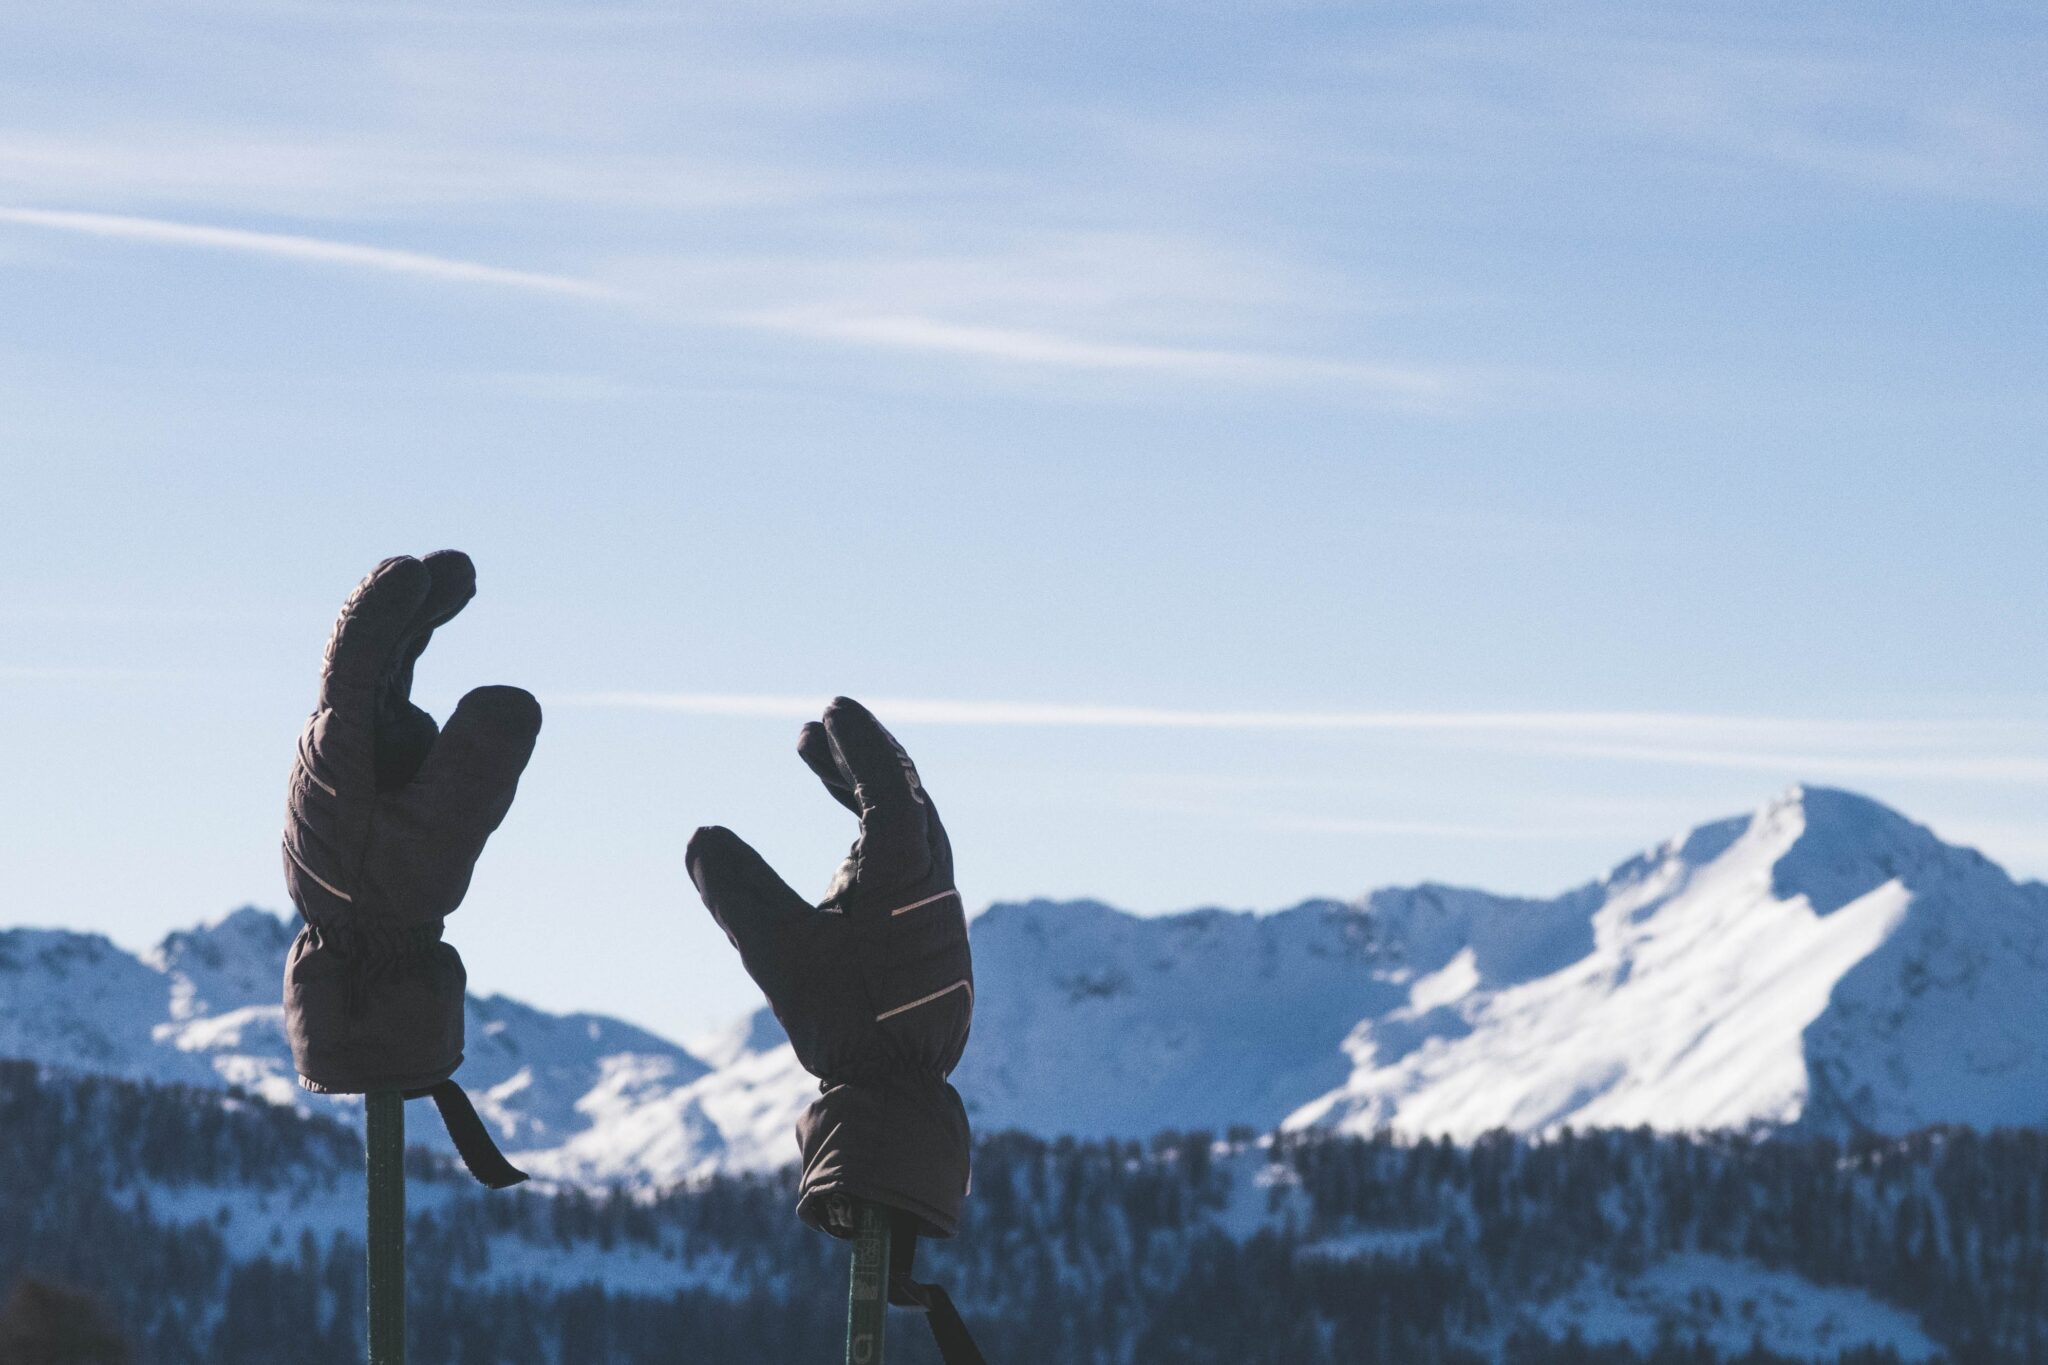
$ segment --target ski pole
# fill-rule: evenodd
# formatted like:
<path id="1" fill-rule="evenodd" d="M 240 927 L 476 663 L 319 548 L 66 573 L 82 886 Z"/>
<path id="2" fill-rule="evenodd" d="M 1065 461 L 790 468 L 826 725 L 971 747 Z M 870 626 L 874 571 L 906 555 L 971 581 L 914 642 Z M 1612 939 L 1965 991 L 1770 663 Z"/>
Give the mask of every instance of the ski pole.
<path id="1" fill-rule="evenodd" d="M 847 1200 L 851 1207 L 835 1210 L 855 1227 L 850 1272 L 846 1365 L 880 1365 L 883 1360 L 891 1238 L 890 1215 L 884 1207 L 870 1202 Z"/>
<path id="2" fill-rule="evenodd" d="M 366 1097 L 367 1123 L 367 1277 L 369 1365 L 405 1365 L 405 1268 L 404 1099 L 398 1090 L 371 1091 Z"/>

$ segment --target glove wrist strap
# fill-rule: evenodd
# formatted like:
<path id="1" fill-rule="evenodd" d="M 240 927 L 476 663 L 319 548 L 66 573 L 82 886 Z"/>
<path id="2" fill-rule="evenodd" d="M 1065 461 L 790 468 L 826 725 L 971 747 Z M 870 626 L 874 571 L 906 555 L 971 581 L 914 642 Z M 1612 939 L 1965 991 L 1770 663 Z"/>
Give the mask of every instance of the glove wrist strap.
<path id="1" fill-rule="evenodd" d="M 432 1099 L 461 1160 L 472 1176 L 489 1189 L 504 1189 L 527 1180 L 528 1176 L 512 1165 L 499 1149 L 462 1088 L 453 1079 L 445 1079 L 429 1087 L 405 1092 L 407 1099 L 424 1097 Z"/>
<path id="2" fill-rule="evenodd" d="M 912 1276 L 918 1234 L 914 1219 L 897 1214 L 890 1247 L 889 1303 L 923 1312 L 944 1365 L 987 1365 L 946 1291 L 938 1285 L 918 1282 Z"/>

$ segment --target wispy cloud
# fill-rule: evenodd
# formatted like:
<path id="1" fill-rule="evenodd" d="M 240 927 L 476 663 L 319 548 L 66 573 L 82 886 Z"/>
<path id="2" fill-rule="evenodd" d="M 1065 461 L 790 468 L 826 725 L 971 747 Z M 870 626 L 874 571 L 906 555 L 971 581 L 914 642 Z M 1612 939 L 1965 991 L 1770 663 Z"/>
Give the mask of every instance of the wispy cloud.
<path id="1" fill-rule="evenodd" d="M 906 720 L 930 724 L 962 725 L 1333 731 L 1486 732 L 1718 740 L 1741 734 L 1807 738 L 1829 743 L 1924 743 L 1968 736 L 2045 735 L 2048 723 L 2011 720 L 1913 721 L 1853 721 L 1685 712 L 1605 711 L 1219 710 L 1120 705 L 919 698 L 874 698 L 868 704 Z M 557 699 L 572 704 L 669 711 L 710 716 L 782 718 L 814 716 L 827 699 L 799 694 L 708 693 L 676 691 L 606 691 L 565 695 Z"/>
<path id="2" fill-rule="evenodd" d="M 317 237 L 186 223 L 147 217 L 15 207 L 0 207 L 0 222 L 116 240 L 256 255 L 429 279 L 449 283 L 479 285 L 594 300 L 617 300 L 619 292 L 600 282 L 569 276 L 506 268 L 477 262 Z"/>
<path id="3" fill-rule="evenodd" d="M 1255 384 L 1314 384 L 1346 388 L 1384 400 L 1416 405 L 1436 404 L 1463 394 L 1461 380 L 1447 371 L 1252 350 L 1122 342 L 1031 328 L 987 325 L 911 315 L 853 314 L 811 307 L 708 312 L 679 312 L 679 322 L 765 331 L 831 344 L 944 355 L 1028 368 L 1160 376 Z M 140 216 L 22 207 L 0 207 L 0 222 L 118 241 L 228 252 L 613 303 L 635 302 L 642 296 L 589 278 L 515 269 L 475 261 L 320 237 L 216 226 Z"/>
<path id="4" fill-rule="evenodd" d="M 921 724 L 1015 727 L 1089 727 L 1198 729 L 1375 730 L 1533 728 L 1548 720 L 1567 724 L 1567 718 L 1537 713 L 1449 713 L 1210 710 L 1113 705 L 920 698 L 872 698 L 868 704 L 898 719 Z M 571 704 L 738 718 L 799 718 L 816 716 L 827 698 L 793 694 L 734 694 L 722 693 L 613 691 L 575 694 L 557 699 Z M 1568 718 L 1569 728 L 1580 729 L 1606 721 L 1620 722 L 1631 719 L 1617 712 L 1614 716 L 1576 715 Z"/>
<path id="5" fill-rule="evenodd" d="M 820 340 L 966 357 L 1023 366 L 1103 372 L 1169 375 L 1258 383 L 1317 383 L 1345 385 L 1412 402 L 1439 401 L 1457 394 L 1458 381 L 1447 372 L 1278 353 L 1114 342 L 1039 330 L 969 324 L 917 316 L 854 316 L 801 312 L 738 314 L 732 319 L 741 325 Z"/>
<path id="6" fill-rule="evenodd" d="M 1256 248 L 1232 246 L 1193 234 L 1138 230 L 1047 228 L 1006 221 L 940 231 L 914 217 L 825 228 L 831 245 L 750 253 L 646 258 L 617 267 L 659 309 L 836 347 L 926 356 L 1020 371 L 1253 386 L 1313 386 L 1413 408 L 1470 399 L 1493 375 L 1361 351 L 1348 323 L 1389 306 L 1395 290 Z"/>
<path id="7" fill-rule="evenodd" d="M 2048 784 L 2048 723 L 2024 720 L 1867 721 L 1666 712 L 1226 710 L 920 698 L 871 698 L 869 703 L 892 720 L 908 724 L 995 727 L 1159 729 L 1431 736 L 1469 746 L 1536 756 L 1749 770 L 1793 776 L 1879 776 L 1996 784 Z M 555 697 L 560 703 L 716 717 L 789 720 L 815 717 L 826 698 L 795 695 L 670 692 L 598 692 Z"/>

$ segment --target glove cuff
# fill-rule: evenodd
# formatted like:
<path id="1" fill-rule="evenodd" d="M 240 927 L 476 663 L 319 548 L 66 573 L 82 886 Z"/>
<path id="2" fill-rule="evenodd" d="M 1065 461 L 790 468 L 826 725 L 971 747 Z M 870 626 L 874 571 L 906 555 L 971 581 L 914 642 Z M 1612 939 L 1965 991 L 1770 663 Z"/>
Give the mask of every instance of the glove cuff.
<path id="1" fill-rule="evenodd" d="M 284 997 L 286 1030 L 302 1087 L 318 1093 L 351 1094 L 387 1089 L 421 1091 L 452 1075 L 463 1060 L 465 973 L 457 951 L 441 940 L 441 923 L 424 926 L 363 928 L 308 924 L 295 939 L 286 967 Z"/>
<path id="2" fill-rule="evenodd" d="M 842 1237 L 848 1233 L 829 1224 L 825 1209 L 831 1195 L 844 1195 L 901 1210 L 916 1222 L 918 1235 L 940 1239 L 954 1235 L 969 1182 L 970 1126 L 958 1093 L 945 1080 L 890 1080 L 828 1086 L 797 1123 L 797 1135 L 802 1156 L 798 1216 L 810 1226 Z"/>

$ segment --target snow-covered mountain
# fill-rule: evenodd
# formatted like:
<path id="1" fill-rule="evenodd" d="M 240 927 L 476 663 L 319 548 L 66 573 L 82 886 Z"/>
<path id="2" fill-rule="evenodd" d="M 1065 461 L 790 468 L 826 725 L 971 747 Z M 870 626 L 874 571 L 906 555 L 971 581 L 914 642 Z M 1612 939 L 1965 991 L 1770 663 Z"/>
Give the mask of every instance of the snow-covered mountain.
<path id="1" fill-rule="evenodd" d="M 40 929 L 0 931 L 0 1054 L 75 1071 L 154 1081 L 242 1088 L 273 1102 L 323 1111 L 352 1111 L 356 1102 L 308 1095 L 297 1086 L 282 1021 L 281 980 L 294 926 L 270 912 L 245 907 L 201 928 L 174 932 L 147 954 L 132 956 L 99 935 Z M 554 1015 L 503 997 L 471 995 L 466 1004 L 467 1053 L 459 1078 L 509 1149 L 548 1152 L 589 1128 L 605 1103 L 672 1091 L 706 1074 L 708 1067 L 681 1047 L 616 1019 L 588 1014 Z M 432 1136 L 439 1125 L 420 1124 L 419 1133 Z"/>
<path id="2" fill-rule="evenodd" d="M 1993 863 L 1858 795 L 1806 786 L 1748 815 L 1707 824 L 1626 862 L 1598 881 L 1545 901 L 1436 886 L 1378 891 L 1351 905 L 1317 901 L 1266 916 L 1208 910 L 1143 920 L 1092 903 L 996 905 L 974 922 L 978 1033 L 956 1078 L 980 1127 L 1138 1137 L 1166 1128 L 1287 1125 L 1472 1137 L 1495 1127 L 1532 1134 L 1570 1125 L 1688 1129 L 1794 1125 L 1825 1132 L 1904 1132 L 1931 1124 L 2048 1125 L 2048 887 L 2016 884 Z M 807 1100 L 801 1072 L 772 1073 L 766 1053 L 749 1075 L 720 1071 L 697 1083 L 701 1103 L 731 1087 L 789 1085 L 788 1112 Z"/>
<path id="3" fill-rule="evenodd" d="M 1932 1124 L 2048 1124 L 2048 902 L 1974 851 L 1950 846 L 1887 808 L 1848 793 L 1808 788 L 1794 791 L 1750 817 L 1709 825 L 1629 862 L 1566 900 L 1585 908 L 1578 947 L 1553 971 L 1490 968 L 1483 946 L 1408 956 L 1409 1001 L 1387 1016 L 1363 1019 L 1344 1043 L 1353 1068 L 1345 1085 L 1295 1111 L 1288 1123 L 1470 1135 L 1497 1126 L 1532 1133 L 1561 1125 L 1714 1128 L 1795 1124 L 1826 1131 L 1902 1132 Z"/>
<path id="4" fill-rule="evenodd" d="M 2048 886 L 2016 883 L 1994 865 L 1869 800 L 1844 792 L 1800 787 L 1751 814 L 1699 827 L 1554 900 L 1525 900 L 1428 884 L 1260 915 L 1212 910 L 1142 919 L 1090 902 L 994 905 L 972 923 L 977 972 L 976 1038 L 955 1078 L 980 1128 L 1143 1138 L 1165 1128 L 1320 1127 L 1452 1134 L 1640 1124 L 1669 1129 L 1795 1125 L 1827 1131 L 1903 1131 L 1933 1123 L 2048 1124 Z M 602 1015 L 555 1016 L 500 997 L 471 998 L 464 1082 L 519 1163 L 546 1177 L 665 1182 L 718 1170 L 782 1165 L 792 1155 L 791 1124 L 816 1091 L 765 1009 L 688 1049 Z M 298 1105 L 276 997 L 290 928 L 268 913 L 245 909 L 136 958 L 95 936 L 31 929 L 0 934 L 0 1052 L 85 1071 L 242 1087 Z"/>

